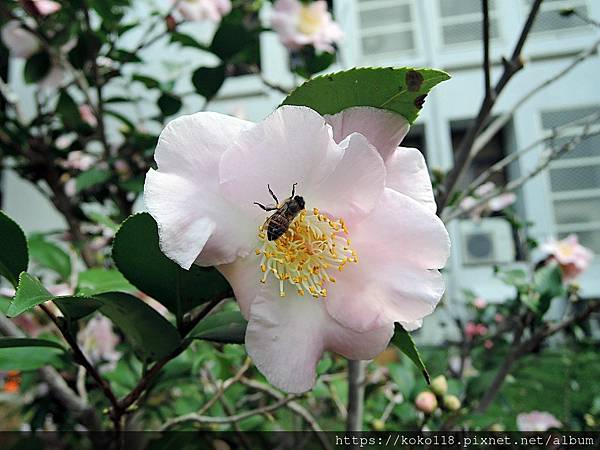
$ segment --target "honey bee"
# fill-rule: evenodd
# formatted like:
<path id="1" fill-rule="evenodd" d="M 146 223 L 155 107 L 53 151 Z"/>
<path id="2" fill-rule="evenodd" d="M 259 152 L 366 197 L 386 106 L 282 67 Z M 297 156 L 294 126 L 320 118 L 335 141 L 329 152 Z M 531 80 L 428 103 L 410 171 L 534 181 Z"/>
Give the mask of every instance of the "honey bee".
<path id="1" fill-rule="evenodd" d="M 268 217 L 264 224 L 267 232 L 267 240 L 274 241 L 281 237 L 288 229 L 294 219 L 305 207 L 305 202 L 303 197 L 295 195 L 295 190 L 297 183 L 293 183 L 291 196 L 285 200 L 281 205 L 278 199 L 268 184 L 267 189 L 277 204 L 266 206 L 254 201 L 254 203 L 266 211 L 275 211 L 272 215 Z"/>

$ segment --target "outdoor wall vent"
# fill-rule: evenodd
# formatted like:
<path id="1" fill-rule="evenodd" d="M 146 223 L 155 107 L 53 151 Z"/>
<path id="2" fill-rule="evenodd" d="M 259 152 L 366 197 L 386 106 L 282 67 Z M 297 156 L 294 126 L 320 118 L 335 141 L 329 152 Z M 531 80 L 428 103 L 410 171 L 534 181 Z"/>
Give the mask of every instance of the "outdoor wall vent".
<path id="1" fill-rule="evenodd" d="M 511 226 L 505 219 L 499 218 L 486 218 L 476 222 L 468 220 L 461 221 L 460 225 L 462 248 L 462 261 L 464 265 L 498 264 L 514 262 L 515 258 L 515 249 Z"/>

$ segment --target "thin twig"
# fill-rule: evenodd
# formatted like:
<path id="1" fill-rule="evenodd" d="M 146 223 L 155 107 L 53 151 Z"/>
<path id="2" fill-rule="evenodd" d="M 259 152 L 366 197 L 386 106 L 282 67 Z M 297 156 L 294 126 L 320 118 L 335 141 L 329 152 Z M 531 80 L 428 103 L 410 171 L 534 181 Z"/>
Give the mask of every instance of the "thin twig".
<path id="1" fill-rule="evenodd" d="M 230 416 L 225 416 L 221 417 L 217 416 L 203 416 L 196 413 L 191 413 L 166 421 L 159 431 L 165 431 L 180 423 L 193 422 L 204 424 L 229 424 L 241 421 L 255 415 L 259 415 L 268 413 L 280 408 L 298 397 L 298 395 L 289 395 L 272 404 L 242 413 Z"/>
<path id="2" fill-rule="evenodd" d="M 200 408 L 197 414 L 202 415 L 206 413 L 220 398 L 224 394 L 227 389 L 240 380 L 249 368 L 251 364 L 251 359 L 247 357 L 243 365 L 234 376 L 228 379 L 219 386 L 216 394 Z"/>
<path id="3" fill-rule="evenodd" d="M 319 424 L 312 414 L 297 402 L 293 401 L 287 404 L 286 407 L 305 420 L 317 437 L 322 447 L 326 450 L 332 450 L 331 446 L 324 436 L 323 431 Z M 240 382 L 247 386 L 263 392 L 278 400 L 284 398 L 284 395 L 270 386 L 260 382 L 246 378 L 242 378 Z"/>
<path id="4" fill-rule="evenodd" d="M 363 426 L 364 396 L 365 387 L 364 385 L 366 365 L 365 361 L 349 360 L 348 363 L 348 403 L 346 421 L 346 431 L 362 431 Z"/>

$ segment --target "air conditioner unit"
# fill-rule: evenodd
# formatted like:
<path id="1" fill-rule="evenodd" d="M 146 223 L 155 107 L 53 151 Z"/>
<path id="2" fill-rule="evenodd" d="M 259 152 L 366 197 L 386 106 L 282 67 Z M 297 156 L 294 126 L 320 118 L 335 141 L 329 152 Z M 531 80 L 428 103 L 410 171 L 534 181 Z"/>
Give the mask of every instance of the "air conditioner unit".
<path id="1" fill-rule="evenodd" d="M 509 263 L 515 261 L 515 248 L 511 225 L 504 218 L 485 218 L 478 221 L 469 221 L 465 220 L 461 221 L 460 226 L 462 249 L 462 261 L 464 265 L 476 265 Z"/>

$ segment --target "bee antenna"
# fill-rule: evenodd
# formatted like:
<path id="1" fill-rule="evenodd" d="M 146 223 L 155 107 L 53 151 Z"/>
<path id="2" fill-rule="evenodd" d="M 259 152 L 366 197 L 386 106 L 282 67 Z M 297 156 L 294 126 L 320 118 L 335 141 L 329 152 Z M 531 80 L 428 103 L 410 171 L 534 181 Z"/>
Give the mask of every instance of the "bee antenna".
<path id="1" fill-rule="evenodd" d="M 295 189 L 298 183 L 296 182 L 297 183 L 293 183 L 291 197 L 294 197 L 295 193 Z"/>

